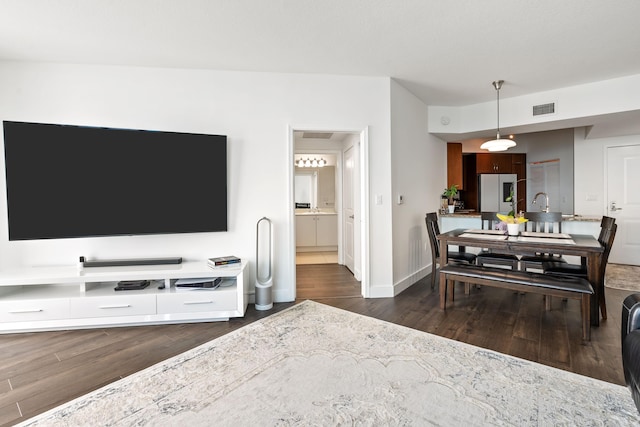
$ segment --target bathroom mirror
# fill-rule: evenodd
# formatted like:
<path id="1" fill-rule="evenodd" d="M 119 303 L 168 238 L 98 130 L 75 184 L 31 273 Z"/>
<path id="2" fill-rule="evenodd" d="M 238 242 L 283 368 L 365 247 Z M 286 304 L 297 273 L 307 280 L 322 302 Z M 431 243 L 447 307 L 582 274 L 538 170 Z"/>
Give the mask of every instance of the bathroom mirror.
<path id="1" fill-rule="evenodd" d="M 295 200 L 294 198 L 296 208 L 317 208 L 317 179 L 318 173 L 315 171 L 302 171 L 296 171 L 294 183 Z"/>

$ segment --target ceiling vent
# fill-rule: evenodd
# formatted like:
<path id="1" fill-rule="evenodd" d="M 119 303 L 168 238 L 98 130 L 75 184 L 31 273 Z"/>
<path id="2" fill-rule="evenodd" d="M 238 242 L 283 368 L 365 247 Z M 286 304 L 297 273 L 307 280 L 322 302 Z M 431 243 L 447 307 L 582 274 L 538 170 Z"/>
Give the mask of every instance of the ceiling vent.
<path id="1" fill-rule="evenodd" d="M 548 104 L 544 104 L 533 106 L 533 116 L 537 116 L 542 115 L 551 114 L 555 113 L 555 103 L 546 103 Z"/>
<path id="2" fill-rule="evenodd" d="M 303 134 L 303 138 L 308 139 L 330 139 L 333 135 L 333 133 L 329 132 L 304 132 Z"/>

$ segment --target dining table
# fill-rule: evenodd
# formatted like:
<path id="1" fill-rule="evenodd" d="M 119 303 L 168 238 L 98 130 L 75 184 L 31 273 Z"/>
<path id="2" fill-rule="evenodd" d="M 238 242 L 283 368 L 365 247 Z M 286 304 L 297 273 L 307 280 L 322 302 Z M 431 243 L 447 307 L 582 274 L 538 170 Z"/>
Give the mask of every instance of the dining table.
<path id="1" fill-rule="evenodd" d="M 558 233 L 528 232 L 524 231 L 514 235 L 509 235 L 501 230 L 487 230 L 459 228 L 442 233 L 437 236 L 440 245 L 441 267 L 448 263 L 447 250 L 450 245 L 459 246 L 458 251 L 464 252 L 467 247 L 472 247 L 493 250 L 500 253 L 512 254 L 518 256 L 527 256 L 542 253 L 576 256 L 586 260 L 587 280 L 591 283 L 594 290 L 594 298 L 591 298 L 591 326 L 599 326 L 600 316 L 599 306 L 601 301 L 604 301 L 604 278 L 599 275 L 604 247 L 593 235 Z"/>

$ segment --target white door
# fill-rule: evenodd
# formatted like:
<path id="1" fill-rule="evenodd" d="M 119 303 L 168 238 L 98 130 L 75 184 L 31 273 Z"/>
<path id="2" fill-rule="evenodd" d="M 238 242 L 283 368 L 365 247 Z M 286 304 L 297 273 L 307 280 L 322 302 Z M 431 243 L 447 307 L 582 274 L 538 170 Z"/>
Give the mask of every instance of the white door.
<path id="1" fill-rule="evenodd" d="M 355 160 L 354 159 L 354 147 L 350 147 L 345 151 L 344 156 L 343 183 L 343 229 L 344 231 L 343 242 L 344 265 L 352 272 L 354 272 L 354 193 L 353 189 Z"/>
<path id="2" fill-rule="evenodd" d="M 638 183 L 640 183 L 640 145 L 608 147 L 607 152 L 607 216 L 616 217 L 617 231 L 610 255 L 609 262 L 613 263 L 633 265 L 640 265 L 640 191 L 638 191 Z"/>

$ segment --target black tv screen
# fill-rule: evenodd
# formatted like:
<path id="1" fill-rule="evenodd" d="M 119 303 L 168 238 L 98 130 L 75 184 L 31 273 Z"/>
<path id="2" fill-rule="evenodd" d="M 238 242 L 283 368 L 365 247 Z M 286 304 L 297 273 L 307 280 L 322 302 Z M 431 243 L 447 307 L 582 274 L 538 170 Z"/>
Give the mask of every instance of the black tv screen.
<path id="1" fill-rule="evenodd" d="M 4 138 L 9 240 L 18 240 L 175 233 L 216 232 L 227 230 L 227 136 L 199 134 L 4 121 Z"/>

